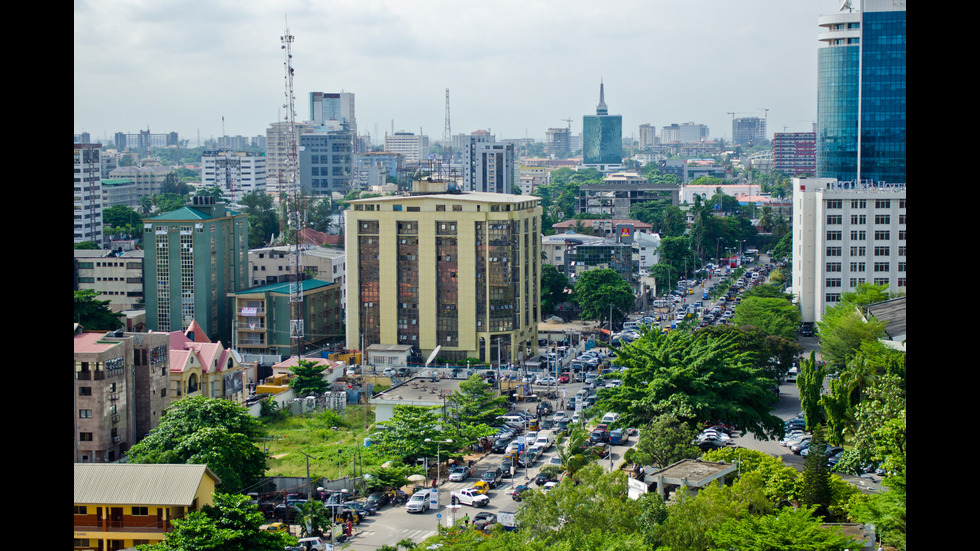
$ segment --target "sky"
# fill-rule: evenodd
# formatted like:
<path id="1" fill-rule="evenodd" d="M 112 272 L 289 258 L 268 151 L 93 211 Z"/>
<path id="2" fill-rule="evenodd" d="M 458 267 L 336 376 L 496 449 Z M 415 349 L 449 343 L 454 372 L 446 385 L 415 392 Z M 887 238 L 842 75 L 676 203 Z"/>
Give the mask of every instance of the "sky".
<path id="1" fill-rule="evenodd" d="M 499 139 L 528 137 L 543 141 L 547 128 L 571 126 L 574 135 L 581 132 L 583 115 L 594 114 L 601 80 L 610 114 L 623 116 L 623 135 L 638 138 L 638 125 L 648 123 L 660 128 L 673 123 L 707 123 L 712 138 L 731 138 L 731 117 L 768 117 L 768 131 L 810 131 L 816 116 L 817 17 L 838 11 L 839 0 L 497 0 L 479 3 L 455 0 L 74 0 L 74 133 L 90 132 L 94 141 L 108 142 L 115 132 L 177 132 L 194 147 L 201 140 L 222 135 L 263 136 L 269 123 L 285 118 L 284 52 L 281 39 L 287 24 L 292 35 L 296 120 L 309 120 L 309 91 L 354 92 L 358 130 L 379 144 L 390 130 L 422 132 L 434 140 L 442 139 L 445 129 L 445 90 L 449 88 L 452 134 L 488 129 Z"/>

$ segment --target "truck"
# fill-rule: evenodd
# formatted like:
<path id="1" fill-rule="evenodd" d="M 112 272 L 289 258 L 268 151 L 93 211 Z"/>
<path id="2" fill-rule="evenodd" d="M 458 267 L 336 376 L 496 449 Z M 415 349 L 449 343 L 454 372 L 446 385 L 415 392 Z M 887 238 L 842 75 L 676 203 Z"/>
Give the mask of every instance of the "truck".
<path id="1" fill-rule="evenodd" d="M 488 505 L 490 501 L 489 497 L 481 493 L 475 488 L 468 488 L 451 493 L 451 500 L 453 504 L 459 503 L 476 507 L 482 507 Z"/>
<path id="2" fill-rule="evenodd" d="M 510 511 L 498 511 L 497 516 L 497 520 L 505 530 L 510 531 L 514 531 L 517 529 L 516 518 L 516 512 Z"/>

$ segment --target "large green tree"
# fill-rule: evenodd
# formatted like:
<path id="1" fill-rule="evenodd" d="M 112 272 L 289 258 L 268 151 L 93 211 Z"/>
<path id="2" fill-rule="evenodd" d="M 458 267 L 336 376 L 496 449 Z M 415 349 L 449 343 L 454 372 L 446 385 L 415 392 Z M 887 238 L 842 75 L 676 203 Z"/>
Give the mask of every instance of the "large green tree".
<path id="1" fill-rule="evenodd" d="M 98 300 L 99 292 L 92 290 L 74 291 L 74 321 L 89 330 L 114 330 L 122 327 L 121 314 L 112 312 L 108 306 L 111 301 L 105 300 Z"/>
<path id="2" fill-rule="evenodd" d="M 825 361 L 839 369 L 846 365 L 848 359 L 856 353 L 863 342 L 877 339 L 884 334 L 885 323 L 874 320 L 866 320 L 855 305 L 843 302 L 835 306 L 827 308 L 822 319 L 818 324 L 821 348 Z"/>
<path id="3" fill-rule="evenodd" d="M 384 454 L 402 459 L 405 464 L 414 464 L 416 459 L 424 457 L 435 457 L 437 452 L 437 446 L 434 441 L 443 439 L 443 434 L 439 427 L 441 420 L 437 413 L 438 407 L 429 407 L 409 405 L 395 405 L 392 419 L 378 423 L 385 429 L 380 433 L 380 441 L 378 445 Z M 447 451 L 447 445 L 441 445 L 441 451 Z M 427 438 L 434 442 L 426 442 Z"/>
<path id="4" fill-rule="evenodd" d="M 551 315 L 560 304 L 571 301 L 571 285 L 567 277 L 562 273 L 554 265 L 544 264 L 541 268 L 541 310 L 543 315 Z"/>
<path id="5" fill-rule="evenodd" d="M 701 456 L 701 451 L 693 443 L 698 431 L 696 427 L 687 422 L 681 420 L 675 412 L 670 412 L 656 417 L 641 433 L 633 454 L 634 460 L 645 465 L 653 465 L 664 467 L 682 459 L 693 459 Z"/>
<path id="6" fill-rule="evenodd" d="M 458 389 L 451 394 L 449 399 L 455 410 L 455 414 L 461 423 L 468 425 L 489 425 L 499 416 L 507 413 L 507 396 L 498 396 L 487 382 L 478 374 L 473 374 L 466 380 L 460 382 Z"/>
<path id="7" fill-rule="evenodd" d="M 206 464 L 221 480 L 222 490 L 239 491 L 248 487 L 264 474 L 266 467 L 266 456 L 255 444 L 255 439 L 260 435 L 261 424 L 242 407 L 228 400 L 198 396 L 177 400 L 164 412 L 157 427 L 129 450 L 130 463 L 153 463 Z"/>
<path id="8" fill-rule="evenodd" d="M 285 546 L 295 545 L 297 541 L 295 537 L 285 532 L 262 530 L 261 525 L 265 523 L 264 517 L 255 505 L 249 503 L 249 497 L 244 495 L 215 493 L 213 505 L 204 506 L 201 511 L 192 511 L 182 518 L 173 520 L 174 529 L 167 533 L 163 542 L 157 544 L 137 546 L 142 551 L 281 551 Z"/>
<path id="9" fill-rule="evenodd" d="M 759 438 L 774 437 L 782 433 L 782 421 L 771 413 L 771 408 L 775 397 L 772 391 L 773 382 L 762 370 L 755 366 L 750 355 L 739 351 L 735 335 L 726 335 L 716 338 L 702 339 L 687 333 L 674 331 L 669 333 L 647 332 L 639 339 L 623 347 L 617 354 L 617 363 L 627 368 L 622 374 L 623 385 L 601 392 L 597 405 L 600 409 L 620 412 L 624 426 L 644 426 L 661 414 L 675 412 L 685 421 L 710 423 L 723 421 L 735 424 Z"/>
<path id="10" fill-rule="evenodd" d="M 239 202 L 244 208 L 244 213 L 248 215 L 249 231 L 249 248 L 260 248 L 263 244 L 271 242 L 272 236 L 279 231 L 279 220 L 274 208 L 272 196 L 261 192 L 252 192 L 242 197 Z"/>
<path id="11" fill-rule="evenodd" d="M 312 394 L 322 394 L 328 389 L 329 385 L 323 374 L 324 366 L 314 361 L 308 360 L 298 360 L 297 365 L 289 369 L 295 377 L 290 380 L 290 385 L 297 395 L 304 396 Z"/>
<path id="12" fill-rule="evenodd" d="M 590 270 L 578 275 L 574 290 L 574 297 L 581 310 L 581 317 L 592 320 L 600 320 L 608 316 L 612 305 L 614 318 L 622 318 L 632 311 L 635 301 L 635 297 L 629 284 L 615 271 L 606 267 Z"/>
<path id="13" fill-rule="evenodd" d="M 801 318 L 799 309 L 788 300 L 781 298 L 768 298 L 753 296 L 743 298 L 735 308 L 734 323 L 738 326 L 750 326 L 757 327 L 766 334 L 778 336 L 789 339 L 794 338 Z"/>

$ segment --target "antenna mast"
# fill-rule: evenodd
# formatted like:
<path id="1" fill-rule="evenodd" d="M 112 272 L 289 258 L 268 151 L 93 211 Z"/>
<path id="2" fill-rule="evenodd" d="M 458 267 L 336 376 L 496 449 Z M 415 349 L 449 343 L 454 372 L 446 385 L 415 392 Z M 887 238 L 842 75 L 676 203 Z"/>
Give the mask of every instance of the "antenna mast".
<path id="1" fill-rule="evenodd" d="M 294 240 L 294 247 L 290 257 L 289 291 L 290 313 L 290 328 L 291 354 L 301 359 L 304 347 L 304 312 L 302 290 L 302 262 L 299 244 L 301 220 L 299 209 L 300 199 L 296 178 L 298 156 L 297 145 L 295 102 L 293 83 L 294 69 L 292 65 L 291 45 L 294 40 L 287 25 L 281 38 L 282 48 L 285 52 L 285 88 L 287 114 L 286 137 L 287 150 L 285 166 L 286 186 L 284 191 L 280 181 L 280 194 L 281 206 L 284 213 L 288 212 L 290 232 Z M 293 195 L 292 210 L 288 206 L 288 193 Z"/>

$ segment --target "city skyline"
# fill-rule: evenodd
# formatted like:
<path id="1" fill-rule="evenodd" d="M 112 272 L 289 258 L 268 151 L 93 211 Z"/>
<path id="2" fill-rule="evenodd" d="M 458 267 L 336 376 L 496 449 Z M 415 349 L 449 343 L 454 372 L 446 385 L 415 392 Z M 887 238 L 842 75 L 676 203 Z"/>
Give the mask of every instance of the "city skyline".
<path id="1" fill-rule="evenodd" d="M 176 131 L 191 143 L 222 135 L 222 117 L 226 135 L 257 136 L 284 114 L 283 55 L 279 41 L 287 21 L 293 36 L 294 89 L 297 120 L 309 119 L 306 99 L 311 91 L 350 92 L 356 94 L 359 131 L 378 144 L 390 130 L 422 132 L 434 140 L 442 139 L 445 121 L 445 89 L 450 88 L 453 134 L 489 128 L 500 139 L 529 137 L 542 141 L 548 128 L 563 127 L 570 118 L 573 135 L 582 132 L 582 116 L 593 112 L 599 80 L 605 81 L 610 115 L 623 115 L 623 136 L 637 139 L 638 125 L 650 122 L 656 127 L 692 121 L 708 125 L 712 137 L 731 139 L 731 115 L 765 117 L 768 108 L 768 132 L 811 130 L 816 117 L 817 17 L 838 11 L 839 2 L 788 3 L 771 0 L 738 3 L 716 0 L 699 2 L 619 0 L 600 7 L 588 2 L 502 2 L 489 6 L 467 6 L 465 12 L 446 0 L 428 0 L 402 4 L 387 1 L 314 4 L 303 2 L 218 4 L 181 2 L 74 3 L 74 132 L 90 132 L 94 141 L 107 141 L 115 132 Z"/>

